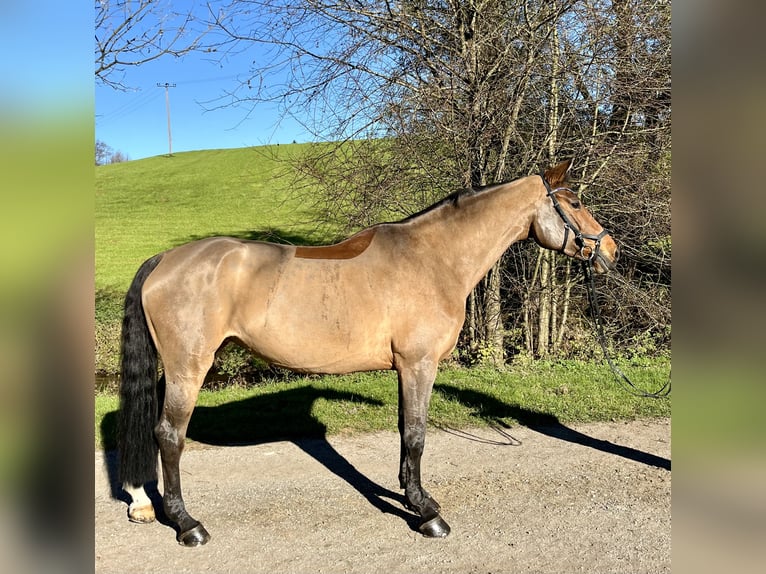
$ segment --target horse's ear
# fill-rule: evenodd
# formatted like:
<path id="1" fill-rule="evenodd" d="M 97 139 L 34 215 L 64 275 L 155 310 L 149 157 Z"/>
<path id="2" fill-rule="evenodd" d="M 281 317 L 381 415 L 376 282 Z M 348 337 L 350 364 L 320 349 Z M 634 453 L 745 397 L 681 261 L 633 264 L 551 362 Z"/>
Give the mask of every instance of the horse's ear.
<path id="1" fill-rule="evenodd" d="M 568 178 L 569 172 L 571 167 L 572 159 L 570 158 L 549 169 L 544 172 L 545 179 L 552 188 L 565 184 Z"/>

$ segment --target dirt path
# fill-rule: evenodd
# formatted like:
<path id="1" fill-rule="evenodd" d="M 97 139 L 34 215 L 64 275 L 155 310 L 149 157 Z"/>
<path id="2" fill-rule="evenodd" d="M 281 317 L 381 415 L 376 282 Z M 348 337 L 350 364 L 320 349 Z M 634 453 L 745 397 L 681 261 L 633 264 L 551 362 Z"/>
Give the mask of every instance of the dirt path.
<path id="1" fill-rule="evenodd" d="M 392 573 L 601 572 L 671 572 L 670 425 L 669 419 L 540 429 L 517 427 L 508 431 L 520 445 L 496 444 L 514 441 L 491 429 L 472 430 L 469 437 L 429 427 L 424 465 L 424 485 L 440 503 L 453 532 L 445 540 L 426 539 L 414 531 L 415 521 L 402 507 L 397 478 L 398 434 L 386 433 L 298 442 L 277 442 L 237 447 L 191 446 L 181 459 L 186 506 L 209 530 L 213 539 L 204 547 L 189 549 L 177 545 L 173 529 L 159 522 L 142 526 L 127 522 L 125 502 L 114 499 L 108 471 L 110 459 L 97 452 L 95 468 L 96 572 L 201 572 Z"/>

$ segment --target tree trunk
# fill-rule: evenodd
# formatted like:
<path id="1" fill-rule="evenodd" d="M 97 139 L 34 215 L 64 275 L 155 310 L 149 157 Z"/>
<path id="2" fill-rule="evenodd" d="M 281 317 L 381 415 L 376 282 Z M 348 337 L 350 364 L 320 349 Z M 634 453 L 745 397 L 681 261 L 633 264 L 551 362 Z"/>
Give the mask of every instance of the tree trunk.
<path id="1" fill-rule="evenodd" d="M 540 296 L 538 323 L 537 356 L 546 357 L 552 349 L 552 343 L 556 327 L 556 315 L 557 311 L 555 281 L 555 258 L 553 252 L 540 248 L 541 267 L 540 272 Z M 558 82 L 560 49 L 556 22 L 552 22 L 551 27 L 551 61 L 550 100 L 548 118 L 548 159 L 550 166 L 555 163 L 558 140 L 559 110 L 559 86 Z"/>
<path id="2" fill-rule="evenodd" d="M 463 331 L 463 337 L 467 344 L 470 353 L 476 362 L 489 363 L 498 366 L 504 364 L 504 331 L 502 317 L 502 303 L 500 287 L 501 265 L 498 261 L 469 295 L 466 307 L 466 319 Z"/>
<path id="3" fill-rule="evenodd" d="M 537 356 L 542 357 L 547 356 L 549 349 L 552 306 L 551 301 L 551 295 L 550 280 L 552 271 L 551 267 L 552 253 L 548 250 L 541 248 L 539 256 L 541 260 L 540 275 L 539 309 L 538 314 L 537 345 Z"/>
<path id="4" fill-rule="evenodd" d="M 571 277 L 571 273 L 572 261 L 568 259 L 565 265 L 564 290 L 562 300 L 561 320 L 560 320 L 556 334 L 554 343 L 556 353 L 560 350 L 566 328 L 570 305 L 571 297 L 571 290 L 574 283 Z"/>
<path id="5" fill-rule="evenodd" d="M 482 280 L 484 292 L 485 327 L 484 338 L 486 352 L 485 359 L 497 366 L 504 364 L 504 333 L 502 317 L 501 294 L 500 288 L 501 266 L 500 260 L 491 268 L 486 277 Z"/>

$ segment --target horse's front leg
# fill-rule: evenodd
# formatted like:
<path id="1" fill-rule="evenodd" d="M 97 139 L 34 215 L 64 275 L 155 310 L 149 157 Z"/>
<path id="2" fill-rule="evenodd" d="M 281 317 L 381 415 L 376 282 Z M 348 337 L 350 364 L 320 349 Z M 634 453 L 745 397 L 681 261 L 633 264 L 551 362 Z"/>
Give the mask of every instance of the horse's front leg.
<path id="1" fill-rule="evenodd" d="M 400 468 L 398 477 L 399 479 L 400 488 L 406 491 L 408 480 L 410 463 L 409 465 L 408 449 L 404 441 L 405 431 L 404 400 L 402 394 L 402 387 L 400 383 L 399 388 L 398 417 L 398 427 L 400 435 Z M 420 490 L 423 494 L 438 511 L 440 507 L 439 503 L 421 486 Z M 405 507 L 410 510 L 416 510 L 413 504 L 409 499 L 409 497 L 405 496 Z"/>
<path id="2" fill-rule="evenodd" d="M 401 443 L 400 471 L 399 475 L 400 485 L 405 491 L 405 502 L 408 508 L 415 510 L 423 518 L 419 529 L 427 537 L 443 537 L 449 534 L 450 528 L 439 514 L 440 506 L 421 485 L 421 460 L 424 449 L 428 408 L 436 371 L 436 363 L 421 362 L 411 366 L 397 365 L 399 380 L 399 427 Z"/>

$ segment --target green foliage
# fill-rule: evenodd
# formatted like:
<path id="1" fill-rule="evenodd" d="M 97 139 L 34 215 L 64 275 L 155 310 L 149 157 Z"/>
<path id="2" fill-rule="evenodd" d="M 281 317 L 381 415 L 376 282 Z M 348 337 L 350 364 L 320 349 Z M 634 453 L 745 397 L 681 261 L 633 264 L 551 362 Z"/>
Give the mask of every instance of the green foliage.
<path id="1" fill-rule="evenodd" d="M 500 368 L 503 366 L 498 364 L 499 350 L 491 341 L 482 341 L 471 348 L 460 348 L 455 351 L 454 355 L 461 365 L 472 367 L 487 367 Z"/>
<path id="2" fill-rule="evenodd" d="M 663 357 L 670 358 L 670 349 L 658 342 L 658 339 L 669 341 L 671 337 L 671 326 L 667 325 L 661 329 L 659 334 L 649 330 L 637 334 L 632 338 L 631 344 L 625 349 L 624 356 L 635 363 L 649 361 L 651 357 Z"/>
<path id="3" fill-rule="evenodd" d="M 227 376 L 231 380 L 239 375 L 251 367 L 251 360 L 252 354 L 240 346 L 233 343 L 229 343 L 222 348 L 217 354 L 214 366 L 218 374 Z"/>
<path id="4" fill-rule="evenodd" d="M 119 372 L 119 351 L 124 294 L 111 289 L 97 289 L 95 304 L 95 371 L 100 374 L 113 375 Z"/>
<path id="5" fill-rule="evenodd" d="M 651 240 L 640 246 L 640 252 L 641 256 L 648 260 L 664 262 L 671 260 L 672 244 L 672 239 L 670 235 L 666 235 Z"/>
<path id="6" fill-rule="evenodd" d="M 246 383 L 248 378 L 258 378 L 263 371 L 268 369 L 268 364 L 257 358 L 247 349 L 235 342 L 231 341 L 224 344 L 217 352 L 213 367 L 213 371 L 228 383 Z M 213 384 L 208 386 L 217 386 Z"/>

